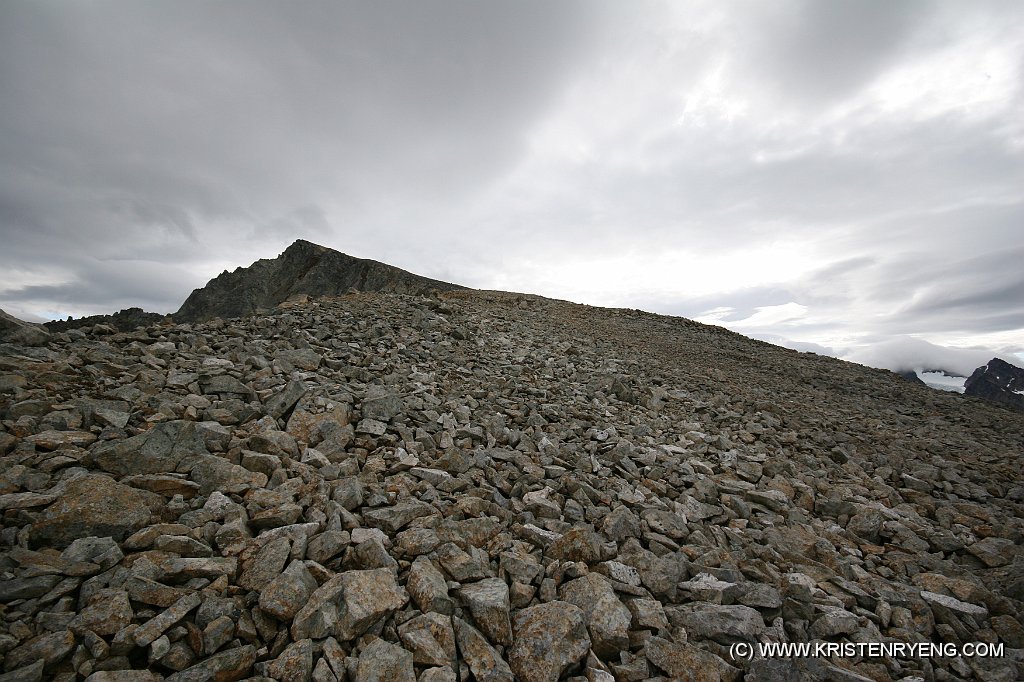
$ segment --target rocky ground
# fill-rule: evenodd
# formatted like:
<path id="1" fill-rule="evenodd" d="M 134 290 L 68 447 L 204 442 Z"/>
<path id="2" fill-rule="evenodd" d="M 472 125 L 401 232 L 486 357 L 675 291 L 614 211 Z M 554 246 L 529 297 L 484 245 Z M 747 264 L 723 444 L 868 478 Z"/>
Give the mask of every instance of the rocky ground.
<path id="1" fill-rule="evenodd" d="M 1012 680 L 1024 677 L 1024 484 L 1021 473 L 1024 417 L 972 399 L 914 385 L 893 374 L 756 342 L 720 329 L 634 311 L 597 309 L 520 295 L 463 291 L 427 297 L 361 294 L 285 306 L 267 315 L 122 332 L 104 325 L 53 333 L 44 347 L 0 346 L 0 652 L 5 680 L 228 680 L 246 678 L 362 682 L 687 680 Z M 731 659 L 731 643 L 750 642 L 1002 642 L 1002 657 Z"/>

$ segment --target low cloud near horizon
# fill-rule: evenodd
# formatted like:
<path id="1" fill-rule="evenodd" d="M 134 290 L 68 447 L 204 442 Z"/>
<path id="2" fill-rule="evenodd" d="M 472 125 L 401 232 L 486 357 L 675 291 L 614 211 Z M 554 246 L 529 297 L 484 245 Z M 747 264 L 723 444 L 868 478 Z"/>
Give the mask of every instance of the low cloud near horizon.
<path id="1" fill-rule="evenodd" d="M 157 0 L 153 2 L 18 0 L 0 4 L 0 309 L 34 319 L 110 312 L 132 306 L 168 313 L 218 272 L 277 255 L 297 237 L 467 286 L 523 291 L 597 305 L 639 308 L 722 325 L 756 338 L 894 369 L 967 365 L 986 355 L 1024 362 L 1024 98 L 1024 5 L 1012 0 L 964 3 L 863 1 L 692 2 L 303 2 Z"/>

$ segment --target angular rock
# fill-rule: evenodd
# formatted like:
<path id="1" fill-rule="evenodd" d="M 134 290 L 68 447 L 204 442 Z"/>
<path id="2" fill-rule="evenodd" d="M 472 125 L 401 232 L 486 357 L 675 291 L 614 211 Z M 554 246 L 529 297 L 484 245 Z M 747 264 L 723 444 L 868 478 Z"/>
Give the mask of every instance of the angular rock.
<path id="1" fill-rule="evenodd" d="M 432 507 L 417 501 L 402 502 L 390 507 L 385 507 L 368 511 L 363 514 L 363 521 L 372 528 L 380 528 L 392 536 L 413 520 L 417 518 L 435 513 Z"/>
<path id="2" fill-rule="evenodd" d="M 632 619 L 630 611 L 617 597 L 610 583 L 599 574 L 592 573 L 563 584 L 558 593 L 562 600 L 580 608 L 583 612 L 593 649 L 598 656 L 605 659 L 618 658 L 618 652 L 629 649 L 629 630 Z"/>
<path id="3" fill-rule="evenodd" d="M 250 644 L 223 651 L 203 659 L 194 665 L 182 671 L 164 678 L 166 682 L 203 682 L 211 680 L 230 682 L 242 679 L 248 676 L 256 660 L 256 648 Z"/>
<path id="4" fill-rule="evenodd" d="M 285 649 L 268 667 L 268 672 L 273 679 L 285 682 L 305 682 L 310 679 L 313 669 L 313 643 L 308 638 L 290 643 Z"/>
<path id="5" fill-rule="evenodd" d="M 479 682 L 516 682 L 509 664 L 504 660 L 481 633 L 466 622 L 459 618 L 452 617 L 460 655 L 465 659 L 475 679 Z"/>
<path id="6" fill-rule="evenodd" d="M 450 617 L 431 612 L 420 615 L 402 624 L 398 630 L 401 639 L 406 648 L 412 651 L 415 663 L 419 665 L 442 666 L 454 664 L 456 660 L 456 643 L 454 631 Z"/>
<path id="7" fill-rule="evenodd" d="M 702 682 L 732 682 L 741 679 L 742 671 L 714 654 L 686 643 L 673 643 L 659 637 L 652 637 L 647 640 L 643 653 L 649 661 L 674 679 L 684 679 Z"/>
<path id="8" fill-rule="evenodd" d="M 293 561 L 284 572 L 274 578 L 264 587 L 260 590 L 259 601 L 260 608 L 264 611 L 283 621 L 290 621 L 308 600 L 318 586 L 315 580 L 302 562 Z"/>
<path id="9" fill-rule="evenodd" d="M 987 537 L 967 547 L 967 551 L 979 559 L 988 567 L 993 568 L 1008 565 L 1020 552 L 1019 547 L 1012 541 L 1004 538 L 994 537 Z"/>
<path id="10" fill-rule="evenodd" d="M 582 659 L 590 649 L 591 642 L 587 632 L 583 611 L 574 605 L 558 600 L 525 609 L 517 613 L 513 620 L 514 642 L 508 653 L 510 667 L 520 682 L 556 682 L 566 668 Z"/>
<path id="11" fill-rule="evenodd" d="M 29 666 L 37 661 L 42 660 L 46 669 L 50 669 L 71 653 L 75 646 L 75 636 L 69 629 L 37 636 L 21 644 L 8 652 L 4 661 L 4 670 L 9 672 Z"/>
<path id="12" fill-rule="evenodd" d="M 413 664 L 413 655 L 403 648 L 380 639 L 376 639 L 365 647 L 359 657 L 355 673 L 355 682 L 416 682 L 416 678 Z"/>
<path id="13" fill-rule="evenodd" d="M 148 621 L 135 630 L 133 638 L 137 646 L 144 647 L 149 645 L 166 631 L 184 618 L 189 612 L 198 607 L 202 600 L 198 593 L 191 593 L 182 598 L 173 605 Z"/>
<path id="14" fill-rule="evenodd" d="M 185 421 L 171 421 L 156 425 L 151 429 L 137 436 L 100 445 L 93 450 L 92 457 L 98 467 L 117 476 L 148 474 L 186 473 L 200 457 L 208 452 L 204 438 L 193 422 Z"/>
<path id="15" fill-rule="evenodd" d="M 407 588 L 412 599 L 419 609 L 425 612 L 435 612 L 450 616 L 454 611 L 454 604 L 448 593 L 447 583 L 443 575 L 426 556 L 419 556 L 413 563 L 410 569 L 407 581 Z"/>
<path id="16" fill-rule="evenodd" d="M 150 523 L 152 515 L 151 510 L 163 506 L 164 500 L 160 496 L 117 483 L 106 476 L 89 474 L 72 480 L 58 499 L 40 513 L 38 520 L 32 526 L 32 542 L 37 546 L 65 547 L 76 539 L 93 536 L 109 536 L 119 541 Z"/>
<path id="17" fill-rule="evenodd" d="M 507 584 L 499 578 L 492 578 L 464 585 L 460 588 L 459 595 L 471 615 L 476 626 L 493 644 L 512 645 L 512 636 L 510 616 L 509 590 Z"/>
<path id="18" fill-rule="evenodd" d="M 408 602 L 409 596 L 403 588 L 398 585 L 392 572 L 388 569 L 348 571 L 335 576 L 319 587 L 295 616 L 291 628 L 293 639 L 321 639 L 331 634 L 340 641 L 352 640 L 362 634 L 378 620 L 400 608 Z"/>
<path id="19" fill-rule="evenodd" d="M 102 590 L 92 597 L 87 606 L 79 612 L 70 624 L 70 629 L 75 632 L 91 631 L 97 635 L 106 636 L 113 635 L 131 623 L 134 617 L 134 612 L 131 606 L 128 593 L 122 589 L 107 589 Z"/>
<path id="20" fill-rule="evenodd" d="M 755 641 L 758 635 L 764 631 L 765 625 L 759 612 L 749 607 L 738 605 L 727 606 L 708 604 L 698 604 L 691 608 L 675 608 L 668 612 L 669 618 L 673 625 L 683 625 L 691 639 L 711 639 L 722 644 L 729 644 L 740 641 L 749 642 Z"/>
<path id="21" fill-rule="evenodd" d="M 238 582 L 241 587 L 256 591 L 261 590 L 283 571 L 291 552 L 291 542 L 285 537 L 278 537 L 264 544 L 252 558 L 243 564 L 243 570 Z"/>

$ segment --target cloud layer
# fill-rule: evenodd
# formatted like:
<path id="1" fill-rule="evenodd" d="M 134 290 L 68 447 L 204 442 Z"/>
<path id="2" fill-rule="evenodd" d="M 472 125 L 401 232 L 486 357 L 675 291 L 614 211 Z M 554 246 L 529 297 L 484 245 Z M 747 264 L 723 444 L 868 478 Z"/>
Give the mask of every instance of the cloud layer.
<path id="1" fill-rule="evenodd" d="M 1024 352 L 1024 119 L 1024 8 L 1018 2 L 741 2 L 301 3 L 180 1 L 67 3 L 43 0 L 0 5 L 0 307 L 26 317 L 100 313 L 134 305 L 165 313 L 219 271 L 275 255 L 297 237 L 471 286 L 527 291 L 594 304 L 636 307 L 701 319 L 789 345 L 892 365 L 870 351 L 907 337 L 946 347 L 980 347 L 983 354 Z"/>

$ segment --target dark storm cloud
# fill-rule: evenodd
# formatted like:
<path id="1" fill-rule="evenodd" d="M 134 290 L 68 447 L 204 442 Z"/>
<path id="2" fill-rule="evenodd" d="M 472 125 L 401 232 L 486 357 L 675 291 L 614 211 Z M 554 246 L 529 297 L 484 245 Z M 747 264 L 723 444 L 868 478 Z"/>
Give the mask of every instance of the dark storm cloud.
<path id="1" fill-rule="evenodd" d="M 1019 268 L 1024 174 L 1023 8 L 1018 2 L 889 2 L 864 0 L 756 2 L 301 2 L 100 1 L 79 3 L 42 0 L 0 4 L 0 307 L 28 315 L 97 313 L 131 305 L 173 311 L 190 291 L 221 271 L 276 255 L 297 237 L 450 281 L 698 317 L 793 346 L 844 353 L 891 339 L 901 355 L 930 348 L 898 339 L 912 333 L 940 343 L 1024 350 Z"/>
<path id="2" fill-rule="evenodd" d="M 84 3 L 6 3 L 0 23 L 0 158 L 0 205 L 6 258 L 22 263 L 45 259 L 68 270 L 72 279 L 99 283 L 105 274 L 71 255 L 83 249 L 98 255 L 143 256 L 158 249 L 164 257 L 202 263 L 211 250 L 230 263 L 271 255 L 297 236 L 323 237 L 326 225 L 322 201 L 343 202 L 342 218 L 368 223 L 367 214 L 462 196 L 514 161 L 523 149 L 516 133 L 542 112 L 588 38 L 589 19 L 572 3 L 530 3 L 501 6 L 467 2 L 417 3 Z M 226 252 L 240 235 L 274 242 L 248 245 L 237 256 Z M 360 238 L 355 226 L 353 246 L 370 252 L 375 239 Z"/>

